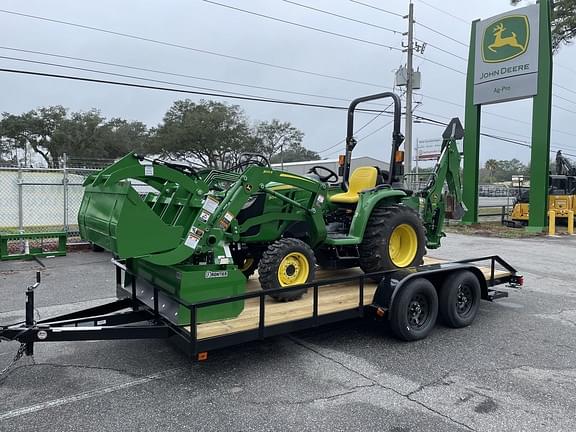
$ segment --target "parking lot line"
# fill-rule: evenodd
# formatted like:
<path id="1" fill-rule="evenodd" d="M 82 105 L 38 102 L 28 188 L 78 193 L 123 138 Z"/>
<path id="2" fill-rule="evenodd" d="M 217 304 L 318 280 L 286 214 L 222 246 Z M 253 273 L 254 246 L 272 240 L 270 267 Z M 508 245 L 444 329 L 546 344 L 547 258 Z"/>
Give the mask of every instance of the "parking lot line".
<path id="1" fill-rule="evenodd" d="M 171 369 L 153 374 L 131 381 L 120 384 L 98 389 L 91 390 L 66 397 L 50 400 L 37 404 L 16 409 L 0 414 L 0 421 L 9 419 L 29 414 L 47 409 L 64 405 L 100 396 L 106 394 L 129 388 L 145 384 L 149 382 L 172 376 L 185 369 L 181 367 Z"/>

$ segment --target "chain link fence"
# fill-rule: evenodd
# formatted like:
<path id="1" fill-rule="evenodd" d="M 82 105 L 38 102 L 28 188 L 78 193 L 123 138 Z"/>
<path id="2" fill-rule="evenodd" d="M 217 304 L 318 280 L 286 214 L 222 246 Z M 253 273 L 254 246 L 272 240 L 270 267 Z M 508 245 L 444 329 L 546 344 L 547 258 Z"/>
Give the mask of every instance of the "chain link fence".
<path id="1" fill-rule="evenodd" d="M 0 213 L 0 233 L 32 233 L 65 232 L 68 237 L 68 243 L 80 243 L 80 239 L 77 218 L 83 195 L 83 182 L 90 175 L 113 162 L 109 160 L 68 160 L 64 158 L 61 169 L 13 167 L 0 166 L 0 194 L 1 198 Z M 39 246 L 30 242 L 16 241 L 8 247 L 10 251 Z M 43 240 L 40 246 L 44 249 L 50 248 L 49 241 Z"/>

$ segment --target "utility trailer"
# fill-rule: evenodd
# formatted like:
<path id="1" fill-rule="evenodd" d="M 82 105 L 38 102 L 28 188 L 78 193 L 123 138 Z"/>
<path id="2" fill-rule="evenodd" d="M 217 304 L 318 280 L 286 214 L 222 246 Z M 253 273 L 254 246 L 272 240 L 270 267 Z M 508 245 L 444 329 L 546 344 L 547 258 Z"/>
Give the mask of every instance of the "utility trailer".
<path id="1" fill-rule="evenodd" d="M 491 301 L 508 296 L 508 292 L 494 288 L 503 285 L 509 288 L 521 288 L 524 278 L 509 264 L 498 255 L 450 262 L 427 257 L 423 266 L 364 275 L 359 269 L 342 270 L 337 278 L 327 278 L 335 273 L 318 272 L 321 278 L 311 283 L 282 288 L 277 290 L 301 290 L 307 287 L 307 292 L 300 300 L 289 302 L 276 302 L 271 297 L 273 290 L 261 290 L 255 278 L 249 281 L 246 292 L 240 295 L 193 303 L 187 303 L 149 284 L 142 285 L 122 262 L 113 260 L 116 270 L 117 300 L 107 304 L 39 321 L 34 320 L 34 290 L 41 284 L 38 272 L 37 282 L 26 291 L 26 318 L 24 322 L 0 327 L 0 340 L 16 340 L 22 343 L 20 354 L 33 355 L 35 342 L 44 342 L 164 338 L 173 340 L 189 357 L 204 361 L 210 351 L 337 322 L 364 317 L 380 321 L 388 321 L 393 332 L 399 339 L 408 340 L 422 339 L 430 333 L 439 316 L 445 325 L 456 328 L 470 325 L 478 312 L 480 299 Z M 202 309 L 235 302 L 242 300 L 245 305 L 243 312 L 235 318 L 199 323 L 197 317 Z M 182 307 L 189 311 L 189 322 L 184 325 L 178 315 Z M 131 282 L 126 286 L 127 274 Z M 381 277 L 379 284 L 373 281 Z"/>

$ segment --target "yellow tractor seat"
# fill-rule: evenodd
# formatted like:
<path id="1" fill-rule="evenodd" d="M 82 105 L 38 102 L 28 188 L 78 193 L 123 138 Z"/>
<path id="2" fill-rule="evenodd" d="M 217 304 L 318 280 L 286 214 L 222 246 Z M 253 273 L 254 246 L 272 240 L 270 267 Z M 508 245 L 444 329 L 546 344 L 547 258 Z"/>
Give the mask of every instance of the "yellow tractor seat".
<path id="1" fill-rule="evenodd" d="M 359 199 L 359 192 L 376 187 L 378 175 L 378 169 L 375 167 L 359 167 L 354 170 L 349 180 L 349 187 L 347 192 L 333 195 L 330 197 L 330 201 L 334 203 L 351 204 L 356 204 Z"/>

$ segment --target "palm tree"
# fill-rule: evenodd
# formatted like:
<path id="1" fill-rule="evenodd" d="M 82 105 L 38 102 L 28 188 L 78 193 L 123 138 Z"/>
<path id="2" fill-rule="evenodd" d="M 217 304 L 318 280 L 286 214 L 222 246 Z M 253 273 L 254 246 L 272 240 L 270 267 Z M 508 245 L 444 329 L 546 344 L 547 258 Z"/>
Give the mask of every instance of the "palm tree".
<path id="1" fill-rule="evenodd" d="M 489 182 L 493 184 L 493 179 L 494 173 L 498 168 L 499 164 L 497 163 L 499 162 L 494 159 L 488 159 L 485 164 L 485 168 L 489 173 Z"/>

